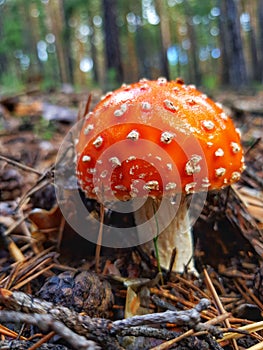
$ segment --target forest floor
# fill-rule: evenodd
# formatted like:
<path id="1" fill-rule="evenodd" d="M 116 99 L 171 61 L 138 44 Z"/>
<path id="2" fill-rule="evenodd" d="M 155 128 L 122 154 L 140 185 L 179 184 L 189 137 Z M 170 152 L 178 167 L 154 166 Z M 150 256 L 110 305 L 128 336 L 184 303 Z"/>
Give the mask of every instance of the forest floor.
<path id="1" fill-rule="evenodd" d="M 237 184 L 218 193 L 209 194 L 201 214 L 193 228 L 195 247 L 194 255 L 198 276 L 186 272 L 181 275 L 165 271 L 160 276 L 155 258 L 145 256 L 139 247 L 122 249 L 102 248 L 98 268 L 95 259 L 96 245 L 79 236 L 65 221 L 58 205 L 53 184 L 57 152 L 65 136 L 76 121 L 80 102 L 87 99 L 89 93 L 57 92 L 42 94 L 33 90 L 24 94 L 0 98 L 0 326 L 0 349 L 126 349 L 130 350 L 145 349 L 213 349 L 263 350 L 263 142 L 263 93 L 252 96 L 241 96 L 234 93 L 218 94 L 215 98 L 222 103 L 233 118 L 236 125 L 242 132 L 242 140 L 245 151 L 246 169 Z M 95 201 L 86 200 L 90 213 L 96 217 L 100 217 L 100 208 Z M 102 92 L 92 91 L 91 109 L 99 99 Z M 71 192 L 77 189 L 69 186 L 68 191 L 69 206 Z"/>

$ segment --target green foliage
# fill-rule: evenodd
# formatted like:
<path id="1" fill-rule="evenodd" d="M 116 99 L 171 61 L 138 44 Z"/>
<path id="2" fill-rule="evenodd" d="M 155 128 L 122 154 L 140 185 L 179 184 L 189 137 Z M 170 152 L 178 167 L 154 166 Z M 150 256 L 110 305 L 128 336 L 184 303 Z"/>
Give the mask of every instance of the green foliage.
<path id="1" fill-rule="evenodd" d="M 208 74 L 203 77 L 202 84 L 206 89 L 208 91 L 214 91 L 217 87 L 218 89 L 218 80 L 216 76 L 214 75 Z"/>
<path id="2" fill-rule="evenodd" d="M 105 87 L 107 91 L 110 91 L 115 89 L 119 87 L 119 83 L 117 83 L 117 77 L 116 79 L 117 74 L 116 70 L 113 68 L 111 68 L 107 70 L 107 82 Z"/>
<path id="3" fill-rule="evenodd" d="M 42 91 L 50 91 L 54 90 L 59 89 L 60 85 L 59 80 L 57 79 L 53 79 L 51 75 L 47 72 L 46 76 L 45 74 L 45 78 L 40 84 L 40 86 L 39 86 Z"/>
<path id="4" fill-rule="evenodd" d="M 51 140 L 53 136 L 55 131 L 56 131 L 56 127 L 52 121 L 47 120 L 43 118 L 41 118 L 35 123 L 33 127 L 33 131 L 40 139 L 45 140 Z"/>
<path id="5" fill-rule="evenodd" d="M 20 91 L 22 91 L 25 87 L 20 78 L 19 80 L 15 72 L 10 69 L 8 72 L 3 73 L 0 77 L 0 94 L 4 95 L 7 94 L 15 94 Z"/>
<path id="6" fill-rule="evenodd" d="M 2 30 L 0 44 L 0 52 L 2 53 L 11 53 L 13 54 L 15 50 L 21 49 L 23 41 L 22 35 L 23 31 L 23 23 L 21 18 L 19 15 L 20 10 L 19 9 L 19 1 L 11 1 L 7 3 L 0 6 L 2 26 Z M 12 51 L 10 52 L 10 48 Z"/>
<path id="7" fill-rule="evenodd" d="M 20 12 L 20 1 L 5 1 L 0 7 L 0 58 L 1 66 L 2 70 L 0 70 L 0 80 L 3 92 L 13 92 L 18 91 L 23 87 L 22 78 L 21 80 L 22 73 L 19 68 L 19 63 L 18 56 L 22 54 L 24 45 L 23 40 L 23 22 L 21 16 L 19 16 Z"/>

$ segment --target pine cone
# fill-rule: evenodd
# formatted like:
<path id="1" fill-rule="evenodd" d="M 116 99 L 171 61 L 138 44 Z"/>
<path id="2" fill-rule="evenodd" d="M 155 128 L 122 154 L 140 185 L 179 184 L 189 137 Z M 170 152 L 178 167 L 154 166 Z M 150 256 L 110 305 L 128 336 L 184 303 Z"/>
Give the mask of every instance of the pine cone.
<path id="1" fill-rule="evenodd" d="M 113 296 L 110 285 L 107 281 L 100 281 L 99 277 L 94 273 L 86 271 L 78 273 L 67 271 L 55 276 L 49 278 L 41 288 L 38 294 L 39 297 L 51 302 L 65 306 L 79 312 L 85 312 L 92 317 L 108 317 L 113 303 Z"/>

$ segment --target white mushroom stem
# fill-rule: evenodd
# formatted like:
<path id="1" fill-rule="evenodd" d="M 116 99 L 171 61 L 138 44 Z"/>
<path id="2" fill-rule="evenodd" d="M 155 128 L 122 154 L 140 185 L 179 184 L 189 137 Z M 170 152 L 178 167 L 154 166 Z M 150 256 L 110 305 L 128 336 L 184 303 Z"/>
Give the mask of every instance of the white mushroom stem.
<path id="1" fill-rule="evenodd" d="M 186 196 L 182 196 L 179 207 L 172 203 L 170 199 L 166 198 L 159 200 L 148 197 L 144 205 L 134 212 L 135 221 L 137 226 L 138 235 L 145 235 L 145 227 L 141 225 L 146 222 L 149 231 L 150 229 L 154 238 L 159 233 L 157 243 L 161 268 L 169 269 L 171 259 L 174 249 L 176 249 L 176 254 L 173 266 L 172 267 L 172 271 L 180 273 L 184 272 L 187 266 L 188 271 L 196 273 L 193 260 L 193 243 Z M 153 240 L 152 240 L 142 245 L 142 249 L 149 255 L 154 251 L 154 247 Z"/>

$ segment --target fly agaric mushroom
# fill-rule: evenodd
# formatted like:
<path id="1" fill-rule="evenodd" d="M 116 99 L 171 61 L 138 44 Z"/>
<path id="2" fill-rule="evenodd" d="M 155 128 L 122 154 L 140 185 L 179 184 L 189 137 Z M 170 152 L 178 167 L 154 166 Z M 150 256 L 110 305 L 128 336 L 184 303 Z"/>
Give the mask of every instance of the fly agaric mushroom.
<path id="1" fill-rule="evenodd" d="M 186 198 L 189 194 L 222 188 L 238 181 L 244 168 L 244 159 L 238 130 L 219 104 L 214 102 L 192 85 L 185 85 L 181 79 L 168 82 L 164 77 L 154 81 L 144 79 L 130 85 L 125 85 L 103 97 L 94 110 L 86 115 L 76 148 L 78 160 L 77 167 L 77 175 L 81 187 L 88 197 L 101 201 L 108 200 L 130 201 L 139 198 L 147 198 L 142 206 L 133 212 L 139 233 L 143 224 L 156 214 L 162 204 L 161 214 L 148 226 L 148 230 L 155 230 L 155 234 L 161 233 L 158 239 L 159 258 L 161 266 L 168 269 L 172 252 L 176 247 L 176 256 L 173 271 L 183 272 L 193 253 L 191 231 Z M 174 199 L 179 196 L 179 201 L 175 207 Z"/>

